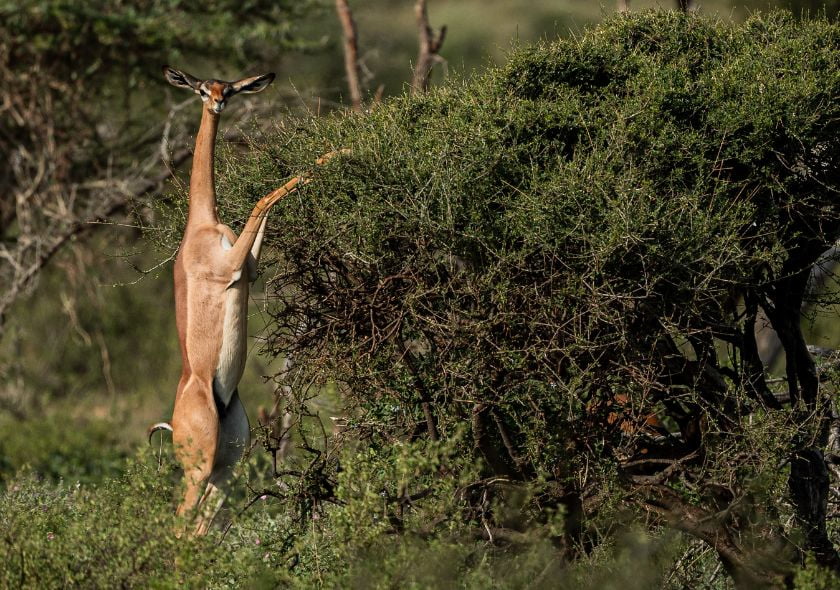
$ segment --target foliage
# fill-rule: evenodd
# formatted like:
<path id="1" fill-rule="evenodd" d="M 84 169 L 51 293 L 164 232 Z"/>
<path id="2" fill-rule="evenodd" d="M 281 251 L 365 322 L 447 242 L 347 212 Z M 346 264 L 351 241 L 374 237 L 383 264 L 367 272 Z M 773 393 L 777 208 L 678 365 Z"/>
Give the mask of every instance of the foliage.
<path id="1" fill-rule="evenodd" d="M 147 452 L 126 462 L 126 474 L 100 483 L 57 485 L 39 480 L 33 473 L 21 472 L 0 495 L 0 515 L 4 523 L 4 541 L 0 546 L 0 586 L 26 588 L 102 587 L 209 588 L 320 588 L 624 588 L 628 590 L 648 588 L 662 580 L 681 544 L 673 537 L 649 537 L 640 531 L 625 530 L 614 547 L 605 547 L 577 567 L 562 563 L 552 542 L 544 536 L 493 529 L 493 535 L 513 535 L 517 544 L 503 549 L 476 537 L 460 518 L 451 518 L 444 534 L 423 537 L 420 528 L 400 536 L 381 534 L 383 509 L 390 499 L 375 487 L 367 494 L 358 494 L 367 485 L 389 484 L 407 474 L 425 476 L 435 492 L 424 497 L 422 511 L 439 505 L 443 511 L 453 508 L 447 494 L 457 490 L 458 482 L 429 476 L 441 467 L 466 466 L 448 447 L 420 442 L 346 461 L 350 469 L 342 478 L 341 504 L 323 512 L 322 518 L 298 527 L 279 506 L 258 495 L 234 518 L 233 527 L 216 530 L 206 539 L 174 538 L 173 529 L 180 525 L 172 514 L 173 487 L 169 469 L 159 470 Z"/>
<path id="2" fill-rule="evenodd" d="M 117 425 L 108 420 L 98 419 L 78 421 L 74 428 L 66 428 L 67 417 L 56 414 L 46 419 L 25 421 L 4 417 L 0 422 L 4 435 L 0 442 L 0 484 L 6 484 L 21 470 L 26 469 L 41 478 L 54 483 L 63 480 L 73 483 L 91 483 L 120 475 L 124 470 L 128 451 L 119 440 Z"/>
<path id="3" fill-rule="evenodd" d="M 550 536 L 567 549 L 610 544 L 620 513 L 657 526 L 669 524 L 710 544 L 739 584 L 780 584 L 800 543 L 824 565 L 837 565 L 825 525 L 825 493 L 805 472 L 825 466 L 818 451 L 827 444 L 829 387 L 818 388 L 817 371 L 802 337 L 799 314 L 812 264 L 838 239 L 837 180 L 840 29 L 824 20 L 798 22 L 784 12 L 750 19 L 739 27 L 679 14 L 646 13 L 612 20 L 581 38 L 517 50 L 506 65 L 462 84 L 380 104 L 368 114 L 289 122 L 256 142 L 253 155 L 229 157 L 222 180 L 227 218 L 243 218 L 253 200 L 290 174 L 310 170 L 317 154 L 344 147 L 352 151 L 316 171 L 314 181 L 283 203 L 268 240 L 283 255 L 271 283 L 276 299 L 268 354 L 293 356 L 292 369 L 276 378 L 296 392 L 299 411 L 307 412 L 307 398 L 333 383 L 346 399 L 344 440 L 375 452 L 412 440 L 455 441 L 468 466 L 480 463 L 489 498 L 503 498 L 508 485 L 530 491 L 528 527 L 549 528 L 551 511 L 569 514 L 562 536 Z M 753 337 L 759 307 L 768 314 L 788 353 L 787 391 L 774 390 L 764 374 Z M 473 498 L 463 500 L 470 522 L 499 523 L 500 511 Z M 338 460 L 319 472 L 331 482 L 316 497 L 333 499 Z M 410 520 L 389 511 L 391 533 L 411 529 Z M 784 529 L 785 515 L 796 515 L 800 534 Z M 792 457 L 789 474 L 777 467 Z"/>
<path id="4" fill-rule="evenodd" d="M 613 547 L 602 546 L 598 553 L 584 559 L 586 567 L 571 566 L 561 558 L 551 534 L 562 534 L 565 514 L 555 511 L 547 528 L 528 528 L 535 523 L 521 509 L 533 500 L 525 490 L 509 487 L 503 497 L 488 494 L 488 482 L 477 479 L 478 464 L 457 452 L 461 442 L 457 436 L 445 442 L 398 443 L 382 449 L 345 453 L 337 480 L 335 505 L 321 510 L 317 525 L 302 526 L 290 553 L 299 555 L 292 570 L 295 582 L 302 587 L 371 588 L 647 588 L 659 585 L 682 546 L 671 536 L 649 537 L 641 531 L 624 529 Z M 508 520 L 487 521 L 469 508 L 469 497 L 493 503 L 495 511 Z"/>
<path id="5" fill-rule="evenodd" d="M 139 2 L 124 2 L 117 0 L 87 0 L 81 3 L 62 0 L 27 0 L 0 3 L 0 19 L 4 24 L 8 56 L 20 68 L 48 63 L 54 71 L 98 85 L 102 76 L 119 69 L 122 73 L 123 88 L 136 86 L 138 74 L 157 74 L 157 65 L 184 56 L 197 57 L 210 62 L 221 59 L 241 61 L 296 46 L 302 42 L 292 34 L 297 20 L 311 8 L 312 2 L 270 2 L 263 0 L 197 2 L 193 0 L 146 0 Z"/>
<path id="6" fill-rule="evenodd" d="M 794 587 L 798 590 L 829 590 L 836 587 L 837 578 L 832 572 L 824 568 L 819 567 L 810 557 L 806 562 L 806 566 L 797 572 L 794 581 Z"/>
<path id="7" fill-rule="evenodd" d="M 221 546 L 218 538 L 178 539 L 172 534 L 177 524 L 172 512 L 172 486 L 168 477 L 163 477 L 150 462 L 139 459 L 130 462 L 125 475 L 98 485 L 51 486 L 23 473 L 13 480 L 0 498 L 0 516 L 4 523 L 4 541 L 0 546 L 0 586 L 21 588 L 106 587 L 213 588 L 242 586 L 263 574 L 265 551 L 252 536 L 230 535 Z"/>

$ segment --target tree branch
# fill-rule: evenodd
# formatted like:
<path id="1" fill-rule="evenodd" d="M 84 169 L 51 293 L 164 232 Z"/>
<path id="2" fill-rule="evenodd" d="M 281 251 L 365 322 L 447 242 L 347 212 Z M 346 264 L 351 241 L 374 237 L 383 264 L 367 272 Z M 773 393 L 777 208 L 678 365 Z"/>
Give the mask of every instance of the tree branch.
<path id="1" fill-rule="evenodd" d="M 135 187 L 129 190 L 118 191 L 113 182 L 106 182 L 101 193 L 111 196 L 105 198 L 88 219 L 78 219 L 60 228 L 54 228 L 53 232 L 47 236 L 41 236 L 34 256 L 25 266 L 19 266 L 9 279 L 5 289 L 0 297 L 0 334 L 2 334 L 3 320 L 7 311 L 19 295 L 27 289 L 40 272 L 66 243 L 87 233 L 99 225 L 90 222 L 97 219 L 108 219 L 124 210 L 133 199 L 160 192 L 164 184 L 191 155 L 191 150 L 183 149 L 174 155 L 168 169 L 150 178 L 140 179 Z M 8 259 L 14 255 L 8 251 L 0 253 Z M 24 244 L 21 248 L 26 249 L 29 244 Z M 20 251 L 21 259 L 26 253 Z"/>
<path id="2" fill-rule="evenodd" d="M 761 554 L 761 558 L 745 550 L 737 543 L 727 525 L 730 509 L 717 512 L 708 512 L 701 508 L 687 503 L 674 491 L 663 485 L 645 485 L 637 488 L 637 492 L 641 494 L 644 508 L 660 516 L 672 527 L 702 540 L 715 550 L 728 573 L 732 576 L 737 588 L 782 587 L 783 567 L 775 570 L 765 562 L 767 557 L 774 561 L 776 556 Z"/>

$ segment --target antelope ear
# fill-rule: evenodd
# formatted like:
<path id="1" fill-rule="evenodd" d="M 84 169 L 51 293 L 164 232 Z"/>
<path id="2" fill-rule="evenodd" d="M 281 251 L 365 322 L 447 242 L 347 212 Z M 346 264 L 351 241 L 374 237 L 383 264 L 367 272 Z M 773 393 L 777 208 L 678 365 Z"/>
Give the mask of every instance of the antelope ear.
<path id="1" fill-rule="evenodd" d="M 197 92 L 199 86 L 201 81 L 188 73 L 178 70 L 167 65 L 162 67 L 164 76 L 168 82 L 174 86 L 184 88 L 190 89 Z"/>
<path id="2" fill-rule="evenodd" d="M 269 73 L 258 76 L 245 78 L 232 83 L 232 87 L 235 93 L 256 93 L 262 91 L 275 79 L 275 73 Z"/>

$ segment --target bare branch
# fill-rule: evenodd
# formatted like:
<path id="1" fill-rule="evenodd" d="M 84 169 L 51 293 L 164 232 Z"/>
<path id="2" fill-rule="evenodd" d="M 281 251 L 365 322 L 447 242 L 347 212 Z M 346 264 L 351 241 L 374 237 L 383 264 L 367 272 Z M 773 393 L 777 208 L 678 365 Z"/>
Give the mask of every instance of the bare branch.
<path id="1" fill-rule="evenodd" d="M 50 230 L 17 242 L 13 247 L 0 246 L 0 256 L 9 265 L 4 267 L 5 288 L 0 295 L 0 333 L 2 333 L 2 318 L 19 295 L 26 291 L 40 272 L 66 243 L 87 233 L 98 226 L 94 220 L 109 219 L 124 211 L 131 201 L 138 198 L 159 193 L 163 188 L 164 184 L 191 155 L 191 151 L 183 148 L 173 156 L 168 169 L 152 177 L 134 179 L 130 182 L 121 182 L 117 180 L 104 180 L 99 183 L 88 183 L 88 185 L 100 187 L 90 196 L 90 201 L 98 203 L 84 217 L 70 218 L 64 223 L 56 223 Z M 77 192 L 79 187 L 72 187 L 71 192 Z M 133 184 L 130 188 L 125 184 Z"/>

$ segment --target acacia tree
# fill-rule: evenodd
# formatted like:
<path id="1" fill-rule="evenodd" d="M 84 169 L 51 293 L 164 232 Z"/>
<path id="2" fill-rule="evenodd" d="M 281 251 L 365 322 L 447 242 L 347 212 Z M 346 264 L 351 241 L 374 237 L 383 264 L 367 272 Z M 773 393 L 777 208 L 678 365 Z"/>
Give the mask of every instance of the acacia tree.
<path id="1" fill-rule="evenodd" d="M 335 511 L 363 511 L 363 489 L 383 490 L 367 515 L 394 534 L 445 535 L 455 521 L 493 543 L 512 543 L 529 527 L 543 528 L 571 556 L 611 539 L 609 531 L 629 511 L 652 532 L 668 526 L 709 544 L 738 585 L 780 585 L 804 553 L 836 572 L 839 562 L 826 523 L 832 448 L 834 372 L 818 369 L 802 334 L 801 310 L 813 264 L 840 238 L 839 184 L 838 27 L 821 20 L 801 23 L 784 14 L 730 26 L 672 12 L 616 19 L 578 39 L 519 50 L 507 65 L 465 85 L 385 103 L 364 118 L 334 118 L 283 128 L 282 150 L 271 136 L 226 182 L 225 190 L 243 197 L 270 188 L 259 179 L 298 171 L 323 149 L 350 148 L 353 155 L 318 173 L 312 183 L 285 203 L 268 241 L 282 254 L 271 286 L 276 298 L 268 353 L 295 357 L 295 365 L 276 378 L 297 396 L 298 429 L 310 459 L 277 473 L 279 488 L 270 492 L 330 517 L 323 502 L 340 502 Z M 314 394 L 337 386 L 345 401 L 343 431 L 319 448 L 305 427 Z M 754 333 L 759 309 L 765 311 L 784 346 L 788 362 L 784 382 L 770 381 L 758 355 Z M 388 479 L 395 451 L 410 442 L 458 449 L 434 471 L 415 470 Z M 514 488 L 531 490 L 515 525 L 500 507 Z M 552 533 L 550 514 L 561 507 L 567 516 L 565 534 Z M 341 476 L 360 461 L 371 469 L 349 481 Z M 790 516 L 798 524 L 793 534 L 782 525 Z"/>

